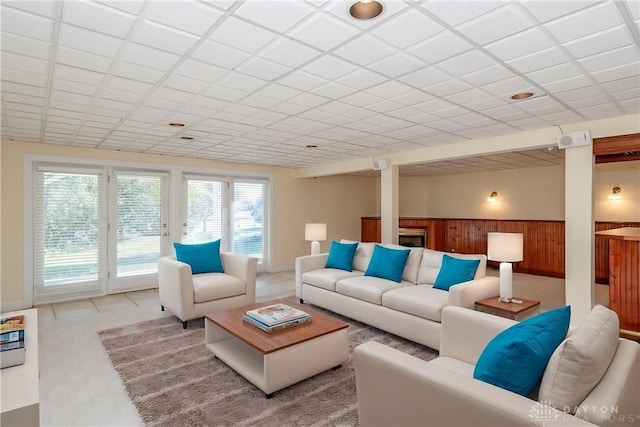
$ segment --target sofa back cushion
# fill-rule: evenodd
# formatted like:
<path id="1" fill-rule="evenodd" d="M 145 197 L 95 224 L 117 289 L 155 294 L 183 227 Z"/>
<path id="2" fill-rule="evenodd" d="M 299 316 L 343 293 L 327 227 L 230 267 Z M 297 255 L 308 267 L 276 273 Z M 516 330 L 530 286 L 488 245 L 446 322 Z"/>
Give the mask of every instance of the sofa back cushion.
<path id="1" fill-rule="evenodd" d="M 375 243 L 367 242 L 360 242 L 344 239 L 342 239 L 340 243 L 358 243 L 358 244 L 353 260 L 353 269 L 360 271 L 365 272 L 368 266 L 375 247 Z"/>
<path id="2" fill-rule="evenodd" d="M 538 400 L 547 402 L 557 408 L 573 414 L 578 407 L 601 380 L 615 354 L 619 340 L 619 320 L 617 314 L 601 305 L 596 305 L 581 325 L 559 345 L 552 355 L 546 368 L 539 389 Z"/>
<path id="3" fill-rule="evenodd" d="M 433 285 L 435 283 L 441 268 L 443 257 L 446 252 L 437 251 L 429 249 L 424 249 L 422 256 L 417 279 L 417 284 L 429 284 Z M 482 254 L 471 254 L 447 253 L 446 254 L 451 257 L 461 259 L 476 259 L 480 260 L 473 279 L 481 278 L 486 276 L 486 255 Z"/>

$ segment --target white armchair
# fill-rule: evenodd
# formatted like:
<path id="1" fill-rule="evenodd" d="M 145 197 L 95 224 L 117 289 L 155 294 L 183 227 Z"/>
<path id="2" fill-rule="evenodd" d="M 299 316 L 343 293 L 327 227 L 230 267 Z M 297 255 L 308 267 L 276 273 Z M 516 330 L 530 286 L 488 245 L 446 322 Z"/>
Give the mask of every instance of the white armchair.
<path id="1" fill-rule="evenodd" d="M 188 320 L 199 318 L 213 311 L 237 307 L 255 303 L 255 295 L 257 259 L 243 255 L 225 252 L 220 253 L 224 273 L 209 273 L 193 274 L 190 265 L 176 260 L 173 256 L 159 258 L 158 266 L 159 299 L 162 311 L 166 308 L 183 321 L 183 328 L 186 329 Z"/>
<path id="2" fill-rule="evenodd" d="M 428 362 L 373 341 L 362 344 L 354 350 L 359 414 L 359 424 L 364 427 L 377 426 L 519 426 L 592 426 L 637 425 L 640 420 L 640 344 L 620 338 L 612 360 L 600 381 L 579 406 L 575 416 L 555 409 L 549 405 L 472 378 L 475 365 L 486 344 L 497 334 L 515 323 L 510 320 L 458 307 L 446 307 L 443 311 L 440 357 Z"/>

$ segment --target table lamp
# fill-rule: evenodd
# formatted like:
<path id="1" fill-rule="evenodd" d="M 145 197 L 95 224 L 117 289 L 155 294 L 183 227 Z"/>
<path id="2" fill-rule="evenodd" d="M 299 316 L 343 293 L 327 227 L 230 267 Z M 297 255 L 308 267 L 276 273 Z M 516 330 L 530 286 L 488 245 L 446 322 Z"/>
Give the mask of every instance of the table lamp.
<path id="1" fill-rule="evenodd" d="M 487 239 L 487 258 L 492 261 L 499 261 L 500 302 L 511 302 L 512 296 L 512 262 L 523 261 L 523 233 L 512 233 L 490 232 Z"/>
<path id="2" fill-rule="evenodd" d="M 320 245 L 319 241 L 323 241 L 326 240 L 326 224 L 320 223 L 310 223 L 305 225 L 305 241 L 311 241 L 311 254 L 315 255 L 320 253 Z"/>

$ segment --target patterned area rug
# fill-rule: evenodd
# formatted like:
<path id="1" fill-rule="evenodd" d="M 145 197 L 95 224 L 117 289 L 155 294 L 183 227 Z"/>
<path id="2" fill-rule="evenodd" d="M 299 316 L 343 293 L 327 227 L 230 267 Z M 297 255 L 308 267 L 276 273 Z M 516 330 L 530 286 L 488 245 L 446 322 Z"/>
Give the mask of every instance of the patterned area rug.
<path id="1" fill-rule="evenodd" d="M 153 320 L 97 332 L 129 395 L 146 425 L 157 426 L 353 426 L 358 424 L 356 386 L 352 350 L 359 344 L 373 340 L 380 342 L 425 360 L 430 360 L 438 356 L 434 350 L 341 316 L 313 307 L 318 310 L 339 318 L 349 324 L 350 359 L 339 369 L 327 371 L 277 392 L 271 399 L 266 399 L 262 392 L 211 354 L 204 344 L 204 323 L 202 319 L 189 322 L 187 330 L 182 330 L 182 323 L 175 317 Z"/>

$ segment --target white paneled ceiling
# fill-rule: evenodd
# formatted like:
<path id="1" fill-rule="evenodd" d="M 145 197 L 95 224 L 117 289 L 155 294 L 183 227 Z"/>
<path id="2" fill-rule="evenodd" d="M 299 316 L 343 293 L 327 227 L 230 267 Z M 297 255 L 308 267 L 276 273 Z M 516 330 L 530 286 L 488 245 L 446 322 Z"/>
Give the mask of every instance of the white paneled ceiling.
<path id="1" fill-rule="evenodd" d="M 604 1 L 516 1 L 386 0 L 382 16 L 366 22 L 348 16 L 349 2 L 335 0 L 149 1 L 87 0 L 39 1 L 1 1 L 1 53 L 2 139 L 169 155 L 297 168 L 475 139 L 640 112 L 640 3 L 636 0 Z M 401 168 L 404 175 L 467 172 L 555 164 L 562 160 L 562 152 L 541 150 Z M 535 96 L 515 102 L 510 95 L 531 91 Z M 184 122 L 185 127 L 169 127 L 170 122 Z"/>

